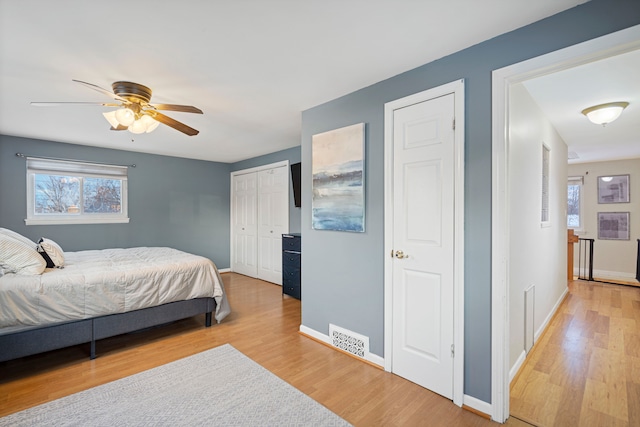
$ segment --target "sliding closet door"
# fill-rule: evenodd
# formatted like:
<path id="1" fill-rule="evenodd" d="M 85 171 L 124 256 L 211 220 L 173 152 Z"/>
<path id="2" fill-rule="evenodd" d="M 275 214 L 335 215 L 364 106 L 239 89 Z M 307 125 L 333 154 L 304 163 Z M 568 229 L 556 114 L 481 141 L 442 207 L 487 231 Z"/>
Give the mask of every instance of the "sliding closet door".
<path id="1" fill-rule="evenodd" d="M 288 233 L 288 194 L 289 174 L 287 166 L 283 166 L 258 172 L 258 278 L 282 285 L 282 234 Z"/>

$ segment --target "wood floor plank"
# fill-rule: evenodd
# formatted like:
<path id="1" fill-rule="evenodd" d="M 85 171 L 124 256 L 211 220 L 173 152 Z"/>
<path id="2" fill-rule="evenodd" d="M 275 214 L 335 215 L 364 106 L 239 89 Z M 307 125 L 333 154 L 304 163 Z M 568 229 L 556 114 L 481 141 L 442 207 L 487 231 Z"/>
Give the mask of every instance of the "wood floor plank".
<path id="1" fill-rule="evenodd" d="M 624 344 L 625 354 L 632 357 L 640 357 L 640 335 L 637 330 L 633 332 L 625 332 L 623 336 L 624 340 Z"/>
<path id="2" fill-rule="evenodd" d="M 605 426 L 610 427 L 628 427 L 631 425 L 627 422 L 603 413 L 590 409 L 586 409 L 582 413 L 578 423 L 574 421 L 573 425 L 578 425 L 582 427 L 601 427 Z"/>
<path id="3" fill-rule="evenodd" d="M 611 291 L 611 307 L 614 308 L 622 308 L 622 291 L 618 289 L 616 289 Z"/>
<path id="4" fill-rule="evenodd" d="M 629 401 L 634 402 L 640 402 L 640 383 L 628 381 L 626 385 L 627 385 L 627 397 Z M 640 426 L 640 405 L 629 405 L 628 412 L 628 422 L 630 426 Z"/>
<path id="5" fill-rule="evenodd" d="M 583 412 L 588 409 L 617 418 L 628 423 L 628 403 L 626 391 L 626 384 L 624 380 L 611 383 L 605 383 L 598 381 L 587 379 L 585 386 L 584 393 L 583 402 L 581 410 Z M 618 387 L 621 381 L 624 385 L 623 387 Z"/>

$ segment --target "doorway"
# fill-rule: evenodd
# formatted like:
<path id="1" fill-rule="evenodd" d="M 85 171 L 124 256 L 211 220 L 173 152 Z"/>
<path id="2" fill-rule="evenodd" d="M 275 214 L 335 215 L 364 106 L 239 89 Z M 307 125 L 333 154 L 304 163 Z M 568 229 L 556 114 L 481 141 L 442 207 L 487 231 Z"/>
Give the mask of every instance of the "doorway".
<path id="1" fill-rule="evenodd" d="M 509 207 L 509 188 L 512 183 L 509 180 L 509 106 L 510 92 L 514 86 L 529 79 L 597 60 L 603 59 L 640 48 L 640 25 L 628 29 L 497 70 L 493 72 L 492 138 L 493 142 L 492 197 L 492 417 L 495 421 L 504 422 L 509 415 L 509 349 L 510 345 L 509 334 L 510 311 L 508 302 L 510 289 L 509 272 L 512 250 L 510 246 L 510 236 L 509 227 L 511 215 Z"/>

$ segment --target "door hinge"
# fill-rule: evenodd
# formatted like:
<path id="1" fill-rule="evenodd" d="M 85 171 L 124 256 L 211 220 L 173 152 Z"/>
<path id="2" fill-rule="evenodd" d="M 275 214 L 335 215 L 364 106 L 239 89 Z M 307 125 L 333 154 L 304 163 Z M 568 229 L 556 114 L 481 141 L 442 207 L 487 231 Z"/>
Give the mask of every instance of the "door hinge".
<path id="1" fill-rule="evenodd" d="M 454 344 L 451 344 L 451 357 L 454 358 L 455 356 L 455 348 Z"/>
<path id="2" fill-rule="evenodd" d="M 455 130 L 456 126 L 456 124 L 455 117 L 452 122 L 452 129 Z"/>

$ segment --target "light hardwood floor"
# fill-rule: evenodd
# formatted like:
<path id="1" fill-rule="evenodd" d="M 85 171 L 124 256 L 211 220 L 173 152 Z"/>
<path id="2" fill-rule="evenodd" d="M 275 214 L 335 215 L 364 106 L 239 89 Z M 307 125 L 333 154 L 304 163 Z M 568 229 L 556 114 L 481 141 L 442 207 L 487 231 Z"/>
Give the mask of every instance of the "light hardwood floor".
<path id="1" fill-rule="evenodd" d="M 232 273 L 222 274 L 233 313 L 220 324 L 204 329 L 204 315 L 141 332 L 102 340 L 97 343 L 97 359 L 88 360 L 88 346 L 78 346 L 6 362 L 0 364 L 0 416 L 5 415 L 130 375 L 227 343 L 356 426 L 496 426 L 500 425 L 456 406 L 452 402 L 399 377 L 383 371 L 298 334 L 301 314 L 299 301 L 282 295 L 279 286 Z M 506 425 L 522 426 L 527 424 L 511 417 Z"/>
<path id="2" fill-rule="evenodd" d="M 640 288 L 575 280 L 569 284 L 570 292 L 547 329 L 531 351 L 525 364 L 511 384 L 510 403 L 511 415 L 539 426 L 640 426 Z"/>

